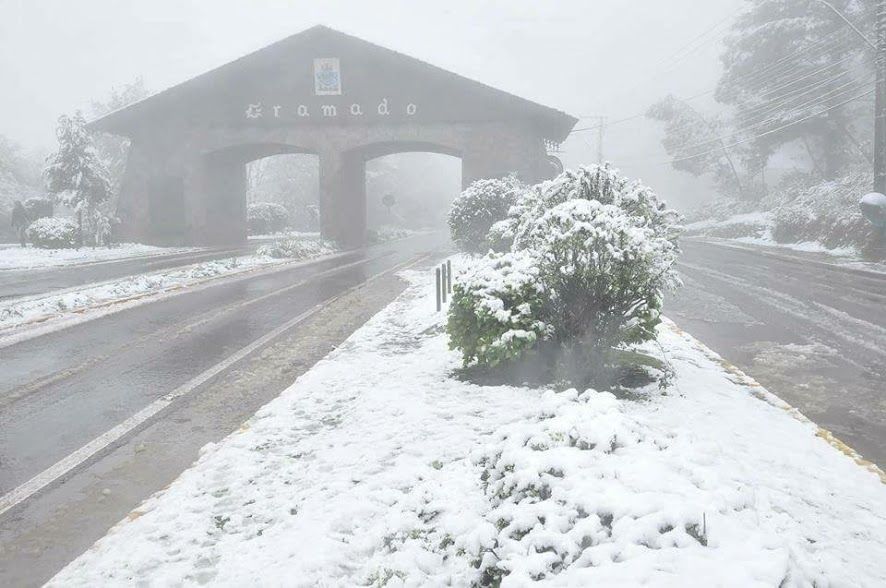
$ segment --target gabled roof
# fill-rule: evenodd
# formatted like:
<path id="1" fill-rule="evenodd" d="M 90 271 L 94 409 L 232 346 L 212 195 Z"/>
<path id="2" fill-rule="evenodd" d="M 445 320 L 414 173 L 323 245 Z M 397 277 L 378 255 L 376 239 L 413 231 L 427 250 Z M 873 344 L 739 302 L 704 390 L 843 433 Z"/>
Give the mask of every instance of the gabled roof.
<path id="1" fill-rule="evenodd" d="M 558 142 L 564 140 L 578 119 L 561 111 L 528 100 L 454 73 L 420 60 L 321 25 L 317 25 L 288 37 L 132 104 L 91 121 L 88 125 L 90 129 L 126 135 L 151 115 L 169 108 L 174 108 L 183 100 L 206 93 L 217 93 L 219 87 L 230 81 L 234 87 L 238 76 L 274 62 L 282 55 L 293 55 L 300 51 L 310 51 L 313 43 L 330 41 L 355 45 L 360 49 L 407 65 L 420 76 L 424 76 L 438 83 L 445 83 L 472 95 L 480 97 L 504 111 L 538 122 L 545 138 Z"/>

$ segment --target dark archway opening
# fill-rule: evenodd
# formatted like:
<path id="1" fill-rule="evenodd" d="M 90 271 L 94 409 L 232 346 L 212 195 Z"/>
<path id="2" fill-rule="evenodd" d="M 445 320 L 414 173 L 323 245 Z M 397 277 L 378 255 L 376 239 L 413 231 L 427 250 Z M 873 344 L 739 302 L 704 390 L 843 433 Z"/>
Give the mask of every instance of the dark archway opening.
<path id="1" fill-rule="evenodd" d="M 282 154 L 269 156 L 251 161 L 246 164 L 246 196 L 247 206 L 260 203 L 270 203 L 282 206 L 287 210 L 289 219 L 287 228 L 298 232 L 320 232 L 319 183 L 319 158 L 315 154 L 299 154 Z"/>
<path id="2" fill-rule="evenodd" d="M 410 230 L 437 229 L 445 227 L 447 213 L 453 198 L 459 193 L 462 183 L 462 161 L 457 156 L 435 152 L 405 152 L 376 157 L 366 162 L 365 178 L 367 210 L 367 226 L 370 231 L 382 232 L 389 228 Z"/>

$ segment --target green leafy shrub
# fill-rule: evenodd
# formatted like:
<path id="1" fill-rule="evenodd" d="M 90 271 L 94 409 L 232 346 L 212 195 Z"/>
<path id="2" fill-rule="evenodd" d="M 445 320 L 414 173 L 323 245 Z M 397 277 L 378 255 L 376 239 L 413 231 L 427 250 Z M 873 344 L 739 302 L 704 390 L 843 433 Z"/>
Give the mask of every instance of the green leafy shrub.
<path id="1" fill-rule="evenodd" d="M 249 235 L 257 235 L 275 233 L 282 231 L 289 225 L 289 211 L 283 206 L 278 204 L 266 202 L 251 203 L 247 207 L 247 219 Z"/>
<path id="2" fill-rule="evenodd" d="M 503 256 L 490 253 L 456 281 L 448 326 L 451 347 L 461 350 L 466 364 L 473 362 L 486 366 L 522 357 L 528 350 L 540 347 L 556 374 L 576 384 L 603 383 L 612 375 L 612 349 L 652 339 L 659 323 L 663 291 L 680 284 L 673 267 L 677 257 L 678 215 L 669 210 L 648 187 L 629 181 L 608 166 L 593 166 L 563 173 L 557 179 L 523 192 L 512 208 L 508 219 L 495 227 L 499 234 L 512 239 L 511 252 Z M 533 333 L 513 343 L 506 337 L 511 328 Z M 526 311 L 514 317 L 513 308 Z M 517 320 L 520 327 L 510 327 Z"/>
<path id="3" fill-rule="evenodd" d="M 36 220 L 27 228 L 26 235 L 29 241 L 36 247 L 48 249 L 75 248 L 77 244 L 78 227 L 72 220 L 65 218 L 56 218 L 47 217 Z"/>
<path id="4" fill-rule="evenodd" d="M 475 181 L 454 200 L 448 215 L 448 223 L 452 240 L 462 251 L 473 253 L 482 253 L 491 248 L 487 236 L 493 224 L 507 217 L 510 207 L 514 204 L 518 196 L 526 187 L 513 176 L 500 179 L 485 179 Z"/>
<path id="5" fill-rule="evenodd" d="M 547 325 L 538 318 L 544 298 L 542 288 L 538 279 L 539 270 L 531 256 L 521 253 L 490 254 L 471 266 L 455 283 L 448 317 L 447 330 L 450 336 L 450 348 L 462 350 L 465 366 L 474 361 L 493 366 L 504 360 L 515 359 L 547 335 Z"/>

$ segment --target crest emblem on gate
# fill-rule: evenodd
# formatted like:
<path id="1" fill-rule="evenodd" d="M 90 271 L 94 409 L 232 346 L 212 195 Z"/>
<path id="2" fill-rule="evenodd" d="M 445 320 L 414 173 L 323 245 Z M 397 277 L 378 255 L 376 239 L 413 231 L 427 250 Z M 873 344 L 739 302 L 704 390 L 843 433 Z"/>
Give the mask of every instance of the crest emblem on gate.
<path id="1" fill-rule="evenodd" d="M 338 58 L 314 58 L 314 81 L 315 95 L 339 95 L 342 93 L 341 88 L 341 78 L 340 63 Z"/>

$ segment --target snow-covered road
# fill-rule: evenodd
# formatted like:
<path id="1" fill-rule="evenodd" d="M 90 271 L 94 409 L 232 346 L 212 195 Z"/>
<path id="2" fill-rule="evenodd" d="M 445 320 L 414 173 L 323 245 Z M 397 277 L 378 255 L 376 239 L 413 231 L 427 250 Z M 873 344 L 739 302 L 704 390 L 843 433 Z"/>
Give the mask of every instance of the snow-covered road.
<path id="1" fill-rule="evenodd" d="M 826 428 L 830 429 L 872 461 L 886 465 L 886 283 L 886 275 L 746 249 L 689 239 L 682 243 L 684 253 L 678 266 L 686 286 L 665 301 L 665 312 L 688 331 Z"/>

